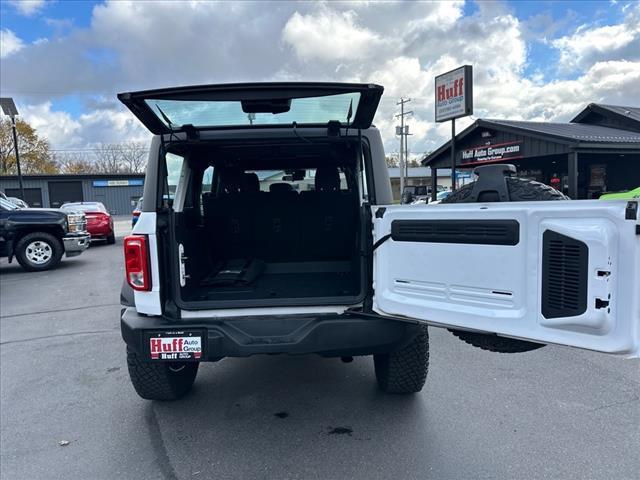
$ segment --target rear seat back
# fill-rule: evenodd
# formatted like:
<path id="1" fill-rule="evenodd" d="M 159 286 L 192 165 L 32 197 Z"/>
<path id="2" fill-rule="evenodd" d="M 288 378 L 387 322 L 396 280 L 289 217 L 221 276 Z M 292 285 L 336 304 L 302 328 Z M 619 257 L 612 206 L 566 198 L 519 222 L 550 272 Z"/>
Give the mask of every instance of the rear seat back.
<path id="1" fill-rule="evenodd" d="M 282 262 L 294 260 L 347 260 L 354 252 L 357 208 L 355 198 L 351 193 L 340 191 L 340 179 L 337 167 L 321 167 L 316 170 L 315 191 L 297 192 L 286 182 L 272 184 L 268 192 L 261 192 L 258 176 L 254 173 L 244 173 L 234 170 L 221 171 L 221 185 L 223 192 L 217 197 L 210 195 L 203 199 L 206 224 L 214 259 L 256 258 L 269 262 Z"/>
<path id="2" fill-rule="evenodd" d="M 277 183 L 270 185 L 269 192 L 262 196 L 256 210 L 255 228 L 257 233 L 255 239 L 257 257 L 272 262 L 285 261 L 299 257 L 300 243 L 300 201 L 298 193 L 287 183 Z"/>
<path id="3" fill-rule="evenodd" d="M 301 196 L 302 222 L 302 237 L 305 241 L 304 250 L 304 256 L 309 259 L 330 260 L 348 259 L 352 255 L 355 245 L 356 217 L 357 207 L 352 193 L 340 191 L 340 179 L 339 172 L 337 167 L 326 166 L 317 168 L 315 179 L 315 190 L 302 192 Z"/>
<path id="4" fill-rule="evenodd" d="M 250 201 L 244 190 L 245 179 L 241 171 L 229 169 L 221 172 L 221 194 L 217 197 L 210 196 L 207 200 L 208 204 L 204 208 L 206 213 L 205 222 L 211 243 L 214 258 L 249 258 L 253 252 L 254 225 Z"/>

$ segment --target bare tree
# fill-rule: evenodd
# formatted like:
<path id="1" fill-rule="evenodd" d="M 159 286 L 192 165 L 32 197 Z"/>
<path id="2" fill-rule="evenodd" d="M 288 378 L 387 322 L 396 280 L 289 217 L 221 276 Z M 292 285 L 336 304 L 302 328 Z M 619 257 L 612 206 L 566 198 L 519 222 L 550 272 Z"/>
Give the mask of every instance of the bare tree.
<path id="1" fill-rule="evenodd" d="M 139 173 L 143 172 L 145 167 L 148 153 L 148 149 L 145 144 L 138 142 L 127 142 L 120 145 L 121 149 L 121 171 L 128 173 Z"/>
<path id="2" fill-rule="evenodd" d="M 111 174 L 116 173 L 120 173 L 122 170 L 121 149 L 119 144 L 100 144 L 95 150 L 95 159 L 94 163 L 97 173 Z"/>
<path id="3" fill-rule="evenodd" d="M 143 172 L 146 164 L 148 149 L 144 144 L 137 142 L 127 142 L 120 144 L 101 144 L 95 148 L 95 158 L 94 162 L 95 172 L 107 174 L 122 173 L 138 173 Z"/>
<path id="4" fill-rule="evenodd" d="M 64 153 L 56 153 L 54 158 L 61 172 L 61 173 L 72 174 L 77 174 L 96 173 L 97 169 L 92 157 L 84 152 L 66 152 Z"/>

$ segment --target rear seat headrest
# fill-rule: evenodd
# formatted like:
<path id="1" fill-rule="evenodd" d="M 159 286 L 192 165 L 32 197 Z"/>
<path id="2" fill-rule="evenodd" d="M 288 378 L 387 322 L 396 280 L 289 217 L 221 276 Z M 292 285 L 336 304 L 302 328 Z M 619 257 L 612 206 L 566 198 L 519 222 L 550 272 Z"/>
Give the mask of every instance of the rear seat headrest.
<path id="1" fill-rule="evenodd" d="M 243 188 L 244 180 L 243 175 L 241 171 L 237 169 L 232 168 L 230 169 L 226 169 L 221 171 L 221 182 L 222 190 L 226 193 L 239 193 Z"/>
<path id="2" fill-rule="evenodd" d="M 275 193 L 293 192 L 294 191 L 292 185 L 288 183 L 274 183 L 270 185 L 269 190 L 270 192 Z"/>
<path id="3" fill-rule="evenodd" d="M 323 166 L 318 168 L 317 168 L 315 176 L 315 187 L 317 191 L 335 191 L 340 189 L 340 179 L 339 172 L 337 167 L 327 166 Z"/>
<path id="4" fill-rule="evenodd" d="M 250 172 L 248 173 L 244 173 L 243 177 L 244 181 L 244 191 L 251 193 L 260 192 L 260 182 L 258 176 L 255 172 Z"/>

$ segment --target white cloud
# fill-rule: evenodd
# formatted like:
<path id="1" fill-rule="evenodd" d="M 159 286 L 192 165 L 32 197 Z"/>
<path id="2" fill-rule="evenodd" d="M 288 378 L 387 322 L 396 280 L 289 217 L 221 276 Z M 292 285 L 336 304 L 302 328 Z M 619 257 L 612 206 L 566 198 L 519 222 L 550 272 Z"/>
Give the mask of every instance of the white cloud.
<path id="1" fill-rule="evenodd" d="M 36 129 L 37 133 L 47 139 L 54 148 L 66 148 L 79 147 L 83 145 L 84 140 L 81 134 L 82 124 L 78 121 L 73 119 L 69 113 L 62 111 L 51 111 L 52 103 L 49 101 L 40 104 L 32 105 L 20 105 L 20 111 L 21 117 Z"/>
<path id="2" fill-rule="evenodd" d="M 296 11 L 287 22 L 283 31 L 283 40 L 290 45 L 299 59 L 305 61 L 319 60 L 324 61 L 359 59 L 372 56 L 379 53 L 380 48 L 384 48 L 391 40 L 384 40 L 377 34 L 357 24 L 357 16 L 354 11 L 338 12 L 326 9 L 317 14 L 302 15 Z"/>
<path id="3" fill-rule="evenodd" d="M 24 47 L 24 43 L 20 38 L 16 36 L 14 32 L 8 29 L 2 29 L 0 32 L 0 58 L 4 58 L 15 53 Z"/>
<path id="4" fill-rule="evenodd" d="M 40 135 L 49 140 L 51 147 L 55 150 L 63 150 L 88 148 L 103 143 L 119 143 L 131 141 L 141 141 L 145 142 L 150 139 L 150 135 L 130 113 L 125 109 L 108 102 L 75 119 L 67 112 L 53 109 L 50 100 L 42 103 L 20 106 L 21 117 L 33 126 Z M 96 101 L 96 106 L 101 105 Z"/>
<path id="5" fill-rule="evenodd" d="M 619 58 L 636 59 L 640 58 L 640 5 L 636 4 L 636 7 L 629 11 L 623 23 L 596 27 L 588 25 L 582 25 L 571 35 L 564 36 L 552 41 L 551 44 L 560 51 L 560 65 L 567 70 L 572 70 L 590 65 L 594 62 Z"/>
<path id="6" fill-rule="evenodd" d="M 45 0 L 9 0 L 9 3 L 15 7 L 20 14 L 27 16 L 33 15 L 39 11 L 43 8 L 45 4 Z"/>

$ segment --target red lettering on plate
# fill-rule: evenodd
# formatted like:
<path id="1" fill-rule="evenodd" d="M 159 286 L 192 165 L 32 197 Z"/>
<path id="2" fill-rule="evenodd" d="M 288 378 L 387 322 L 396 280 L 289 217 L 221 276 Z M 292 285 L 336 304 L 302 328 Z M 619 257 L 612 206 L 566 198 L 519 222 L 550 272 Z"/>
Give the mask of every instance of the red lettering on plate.
<path id="1" fill-rule="evenodd" d="M 156 353 L 161 351 L 162 340 L 158 338 L 159 339 L 152 339 L 150 340 L 151 344 L 151 353 Z"/>

